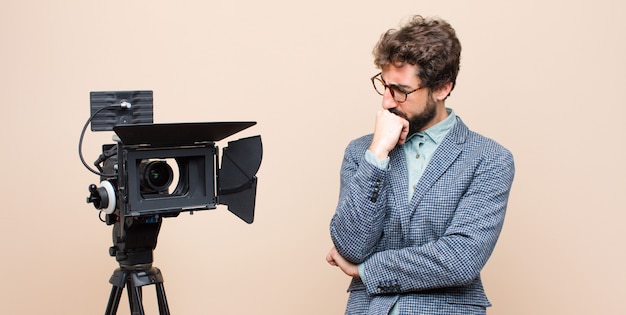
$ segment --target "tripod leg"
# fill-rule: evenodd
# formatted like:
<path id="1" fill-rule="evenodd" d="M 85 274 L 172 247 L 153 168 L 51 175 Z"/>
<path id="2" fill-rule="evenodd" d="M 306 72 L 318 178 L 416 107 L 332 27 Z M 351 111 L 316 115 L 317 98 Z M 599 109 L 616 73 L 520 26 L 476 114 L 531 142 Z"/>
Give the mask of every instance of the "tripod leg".
<path id="1" fill-rule="evenodd" d="M 105 315 L 115 315 L 117 311 L 123 289 L 123 287 L 118 287 L 114 285 L 113 284 L 110 296 L 105 313 Z"/>
<path id="2" fill-rule="evenodd" d="M 115 315 L 117 311 L 123 290 L 129 273 L 125 271 L 118 268 L 113 273 L 109 281 L 112 285 L 112 288 L 105 315 Z"/>
<path id="3" fill-rule="evenodd" d="M 166 298 L 164 287 L 163 283 L 156 283 L 155 285 L 158 303 L 159 309 L 159 314 L 162 315 L 170 315 L 170 313 Z"/>
<path id="4" fill-rule="evenodd" d="M 142 291 L 141 286 L 138 286 L 129 279 L 127 283 L 128 295 L 131 313 L 133 315 L 146 315 L 143 308 L 142 297 Z"/>

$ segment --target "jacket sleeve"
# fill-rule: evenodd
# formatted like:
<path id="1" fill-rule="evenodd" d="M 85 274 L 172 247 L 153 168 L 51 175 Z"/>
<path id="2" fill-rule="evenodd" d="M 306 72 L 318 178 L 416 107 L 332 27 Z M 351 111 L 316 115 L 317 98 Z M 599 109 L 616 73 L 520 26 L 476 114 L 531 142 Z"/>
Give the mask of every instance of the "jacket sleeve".
<path id="1" fill-rule="evenodd" d="M 502 149 L 478 163 L 468 188 L 459 200 L 449 225 L 442 236 L 424 244 L 393 250 L 387 250 L 374 253 L 363 262 L 364 282 L 369 294 L 414 292 L 423 290 L 468 285 L 477 279 L 481 270 L 485 265 L 495 246 L 503 224 L 510 190 L 514 175 L 513 157 L 508 150 Z"/>
<path id="2" fill-rule="evenodd" d="M 374 252 L 375 247 L 382 234 L 385 212 L 386 197 L 385 170 L 367 162 L 364 158 L 369 140 L 361 138 L 353 141 L 346 148 L 340 174 L 340 191 L 338 204 L 330 225 L 330 233 L 334 244 L 341 256 L 354 263 L 361 263 Z"/>

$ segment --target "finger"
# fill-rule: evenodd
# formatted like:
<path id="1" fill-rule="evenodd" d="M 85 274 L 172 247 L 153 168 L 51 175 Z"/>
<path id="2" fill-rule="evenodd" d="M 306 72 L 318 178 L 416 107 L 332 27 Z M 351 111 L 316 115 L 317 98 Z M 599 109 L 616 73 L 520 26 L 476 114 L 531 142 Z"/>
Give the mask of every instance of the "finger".
<path id="1" fill-rule="evenodd" d="M 404 119 L 402 129 L 400 134 L 398 144 L 402 145 L 403 144 L 405 143 L 407 136 L 408 138 L 409 128 L 409 122 L 405 120 Z"/>
<path id="2" fill-rule="evenodd" d="M 332 253 L 328 253 L 326 256 L 326 261 L 331 265 L 336 265 L 336 263 L 333 258 L 331 254 Z"/>
<path id="3" fill-rule="evenodd" d="M 337 266 L 337 264 L 334 258 L 334 253 L 336 253 L 336 251 L 335 247 L 333 247 L 326 256 L 326 260 L 330 265 Z"/>

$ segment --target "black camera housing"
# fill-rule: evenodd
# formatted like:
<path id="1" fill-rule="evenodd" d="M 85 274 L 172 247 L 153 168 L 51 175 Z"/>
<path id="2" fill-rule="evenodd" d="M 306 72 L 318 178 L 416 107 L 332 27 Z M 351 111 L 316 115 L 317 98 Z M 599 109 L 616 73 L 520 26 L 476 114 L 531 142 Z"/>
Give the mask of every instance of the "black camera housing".
<path id="1" fill-rule="evenodd" d="M 117 144 L 104 145 L 102 155 L 95 164 L 101 169 L 101 187 L 90 185 L 91 194 L 87 200 L 97 208 L 107 210 L 107 224 L 128 218 L 177 216 L 180 212 L 213 209 L 219 204 L 227 205 L 229 210 L 247 223 L 253 223 L 257 182 L 256 173 L 259 169 L 262 157 L 262 145 L 260 135 L 232 141 L 223 150 L 222 164 L 219 158 L 219 149 L 214 143 L 256 124 L 256 122 L 213 122 L 152 124 L 152 91 L 123 91 L 119 92 L 91 92 L 92 108 L 91 124 L 94 131 L 114 130 Z M 172 180 L 171 167 L 176 168 L 178 177 L 171 190 L 167 187 Z M 156 162 L 157 168 L 148 168 L 155 174 L 146 174 L 146 164 Z M 151 179 L 151 175 L 155 181 L 165 181 L 154 185 L 146 185 Z M 174 165 L 170 165 L 165 161 L 175 161 Z"/>
<path id="2" fill-rule="evenodd" d="M 164 148 L 160 147 L 154 148 L 135 148 L 124 146 L 123 153 L 126 165 L 128 198 L 128 204 L 125 215 L 130 216 L 160 214 L 185 210 L 193 210 L 212 209 L 216 207 L 217 201 L 215 195 L 215 181 L 214 183 L 216 150 L 213 142 L 189 147 Z M 140 179 L 149 175 L 140 166 L 144 161 L 153 159 L 174 159 L 177 163 L 179 174 L 178 183 L 171 193 L 165 193 L 157 191 L 146 192 L 146 183 Z M 170 182 L 174 175 L 162 175 L 169 177 Z"/>
<path id="3" fill-rule="evenodd" d="M 118 185 L 121 201 L 127 201 L 121 204 L 124 215 L 133 217 L 158 214 L 164 216 L 171 216 L 183 211 L 214 209 L 218 203 L 228 205 L 229 210 L 248 223 L 252 223 L 254 215 L 254 202 L 256 191 L 256 173 L 260 165 L 262 148 L 259 135 L 230 142 L 224 149 L 224 156 L 227 160 L 220 168 L 218 150 L 215 142 L 255 124 L 255 122 L 222 122 L 212 123 L 160 124 L 118 126 L 113 129 L 121 140 L 118 144 L 118 167 L 118 174 L 125 174 L 124 178 L 117 178 L 123 185 Z M 140 166 L 146 160 L 175 160 L 178 171 L 178 180 L 171 193 L 151 192 L 147 193 L 142 191 L 142 178 L 146 176 Z M 220 197 L 231 194 L 237 195 L 236 202 L 226 202 L 227 198 Z M 238 153 L 238 147 L 244 147 L 246 152 Z"/>

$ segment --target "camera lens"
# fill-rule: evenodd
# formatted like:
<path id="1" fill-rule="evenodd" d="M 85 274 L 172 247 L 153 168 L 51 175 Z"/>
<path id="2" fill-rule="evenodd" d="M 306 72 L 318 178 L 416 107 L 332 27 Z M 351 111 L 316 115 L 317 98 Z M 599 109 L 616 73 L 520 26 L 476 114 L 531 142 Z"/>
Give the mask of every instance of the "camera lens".
<path id="1" fill-rule="evenodd" d="M 139 168 L 141 175 L 141 179 L 140 183 L 142 192 L 153 192 L 162 193 L 167 192 L 170 185 L 173 179 L 173 169 L 164 161 L 142 161 Z"/>

